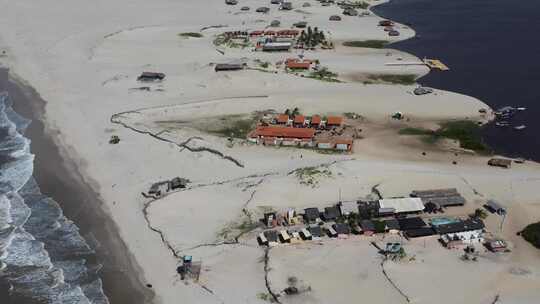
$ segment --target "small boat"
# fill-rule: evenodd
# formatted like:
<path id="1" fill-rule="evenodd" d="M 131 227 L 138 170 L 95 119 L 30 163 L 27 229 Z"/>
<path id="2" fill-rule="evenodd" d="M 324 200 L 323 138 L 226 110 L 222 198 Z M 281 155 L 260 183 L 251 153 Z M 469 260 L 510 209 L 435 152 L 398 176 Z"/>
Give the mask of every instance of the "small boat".
<path id="1" fill-rule="evenodd" d="M 522 130 L 526 128 L 526 126 L 524 125 L 518 125 L 520 126 L 515 126 L 514 129 L 517 130 Z"/>
<path id="2" fill-rule="evenodd" d="M 505 127 L 510 126 L 510 123 L 506 121 L 499 121 L 495 123 L 496 126 L 501 127 Z"/>
<path id="3" fill-rule="evenodd" d="M 528 108 L 524 107 L 518 107 L 517 110 L 520 111 L 524 111 Z"/>

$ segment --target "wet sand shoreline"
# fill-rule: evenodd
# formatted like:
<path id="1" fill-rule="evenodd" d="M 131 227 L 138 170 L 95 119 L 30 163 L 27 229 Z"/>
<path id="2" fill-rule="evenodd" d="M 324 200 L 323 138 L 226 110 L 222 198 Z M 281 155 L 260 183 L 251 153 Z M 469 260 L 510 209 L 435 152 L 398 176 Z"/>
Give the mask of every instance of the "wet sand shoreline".
<path id="1" fill-rule="evenodd" d="M 99 196 L 84 180 L 77 169 L 78 164 L 72 159 L 66 159 L 61 153 L 53 138 L 57 134 L 48 134 L 43 123 L 43 116 L 45 103 L 31 87 L 26 86 L 11 77 L 7 83 L 0 78 L 0 88 L 7 89 L 13 102 L 13 108 L 18 113 L 33 121 L 24 135 L 31 140 L 31 152 L 35 155 L 34 166 L 34 176 L 40 186 L 42 193 L 53 198 L 61 207 L 67 218 L 75 222 L 79 228 L 81 234 L 96 251 L 96 261 L 88 261 L 91 263 L 95 262 L 103 265 L 100 275 L 105 293 L 109 299 L 110 303 L 150 303 L 153 297 L 153 292 L 140 281 L 141 275 L 141 270 L 121 238 L 115 224 L 103 208 L 104 205 Z"/>

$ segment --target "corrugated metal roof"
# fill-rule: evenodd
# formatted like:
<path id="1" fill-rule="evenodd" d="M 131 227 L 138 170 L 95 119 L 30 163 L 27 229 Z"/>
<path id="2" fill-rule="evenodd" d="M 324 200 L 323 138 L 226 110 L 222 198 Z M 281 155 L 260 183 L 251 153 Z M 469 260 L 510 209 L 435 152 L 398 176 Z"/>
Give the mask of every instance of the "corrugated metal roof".
<path id="1" fill-rule="evenodd" d="M 396 213 L 412 212 L 416 212 L 424 210 L 424 204 L 420 198 L 394 198 L 390 199 L 383 199 L 379 200 L 380 208 L 394 208 L 396 211 Z"/>

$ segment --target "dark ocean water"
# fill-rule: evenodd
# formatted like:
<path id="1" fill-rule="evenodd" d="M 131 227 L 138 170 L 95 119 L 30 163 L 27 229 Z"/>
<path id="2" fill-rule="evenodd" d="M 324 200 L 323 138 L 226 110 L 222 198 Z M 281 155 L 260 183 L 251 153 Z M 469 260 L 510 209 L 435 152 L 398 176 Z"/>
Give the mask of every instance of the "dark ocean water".
<path id="1" fill-rule="evenodd" d="M 393 44 L 391 47 L 414 54 L 419 57 L 439 58 L 452 69 L 446 72 L 432 72 L 419 80 L 422 85 L 463 93 L 480 99 L 495 109 L 508 105 L 526 107 L 528 111 L 520 112 L 511 120 L 513 125 L 525 124 L 527 128 L 521 131 L 489 125 L 484 129 L 484 139 L 496 152 L 509 156 L 519 156 L 540 161 L 540 140 L 537 134 L 540 130 L 540 45 L 540 0 L 522 0 L 518 1 L 496 0 L 393 0 L 372 9 L 376 14 L 410 26 L 416 30 L 418 37 Z"/>
<path id="2" fill-rule="evenodd" d="M 94 251 L 79 233 L 79 228 L 71 221 L 65 217 L 62 210 L 56 201 L 42 194 L 38 185 L 33 177 L 34 163 L 34 156 L 30 151 L 30 140 L 23 135 L 31 122 L 17 114 L 12 108 L 12 101 L 7 93 L 3 91 L 0 95 L 0 303 L 13 304 L 49 303 L 60 304 L 105 304 L 109 302 L 103 291 L 101 280 L 98 275 L 101 265 L 86 262 L 93 259 Z"/>

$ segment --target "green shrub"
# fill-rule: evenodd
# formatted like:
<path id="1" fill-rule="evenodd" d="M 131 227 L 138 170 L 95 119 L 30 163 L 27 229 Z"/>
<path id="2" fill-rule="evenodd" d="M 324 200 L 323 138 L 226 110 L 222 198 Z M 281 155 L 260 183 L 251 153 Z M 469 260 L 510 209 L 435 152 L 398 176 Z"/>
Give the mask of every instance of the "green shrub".
<path id="1" fill-rule="evenodd" d="M 540 222 L 539 222 L 528 225 L 521 233 L 521 236 L 527 241 L 537 248 L 540 249 Z"/>
<path id="2" fill-rule="evenodd" d="M 366 40 L 362 41 L 347 41 L 343 42 L 343 46 L 349 47 L 353 47 L 372 48 L 380 49 L 382 48 L 388 44 L 388 41 L 384 40 Z"/>
<path id="3" fill-rule="evenodd" d="M 412 74 L 394 75 L 396 74 L 370 74 L 372 75 L 368 75 L 368 79 L 394 84 L 409 85 L 415 84 L 416 82 L 416 75 Z"/>
<path id="4" fill-rule="evenodd" d="M 192 38 L 201 38 L 204 36 L 200 33 L 194 32 L 183 32 L 185 33 L 181 33 L 177 34 L 181 37 Z"/>

